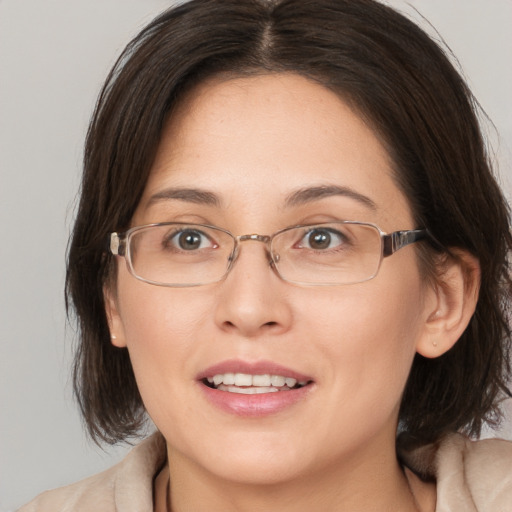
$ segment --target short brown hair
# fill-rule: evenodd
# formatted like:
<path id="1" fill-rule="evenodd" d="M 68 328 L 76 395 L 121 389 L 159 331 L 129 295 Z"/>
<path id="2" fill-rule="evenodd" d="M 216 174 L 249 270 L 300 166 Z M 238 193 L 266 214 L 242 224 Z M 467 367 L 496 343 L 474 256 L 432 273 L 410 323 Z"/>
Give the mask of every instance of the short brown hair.
<path id="1" fill-rule="evenodd" d="M 499 419 L 498 402 L 505 395 L 510 374 L 510 332 L 508 321 L 512 285 L 508 259 L 512 246 L 509 208 L 492 174 L 476 115 L 475 99 L 442 50 L 416 25 L 393 10 L 373 0 L 193 0 L 168 10 L 153 21 L 128 45 L 108 77 L 97 104 L 87 137 L 80 204 L 68 254 L 66 297 L 76 314 L 80 334 L 74 369 L 75 392 L 92 438 L 112 443 L 137 434 L 146 416 L 126 349 L 118 349 L 111 345 L 103 299 L 103 288 L 112 272 L 113 260 L 106 250 L 107 233 L 127 228 L 144 189 L 164 124 L 185 92 L 198 83 L 216 75 L 239 76 L 261 73 L 294 72 L 315 80 L 338 93 L 369 121 L 385 144 L 393 160 L 399 185 L 408 197 L 418 226 L 427 228 L 444 247 L 465 249 L 477 257 L 483 274 L 477 309 L 466 331 L 452 350 L 435 360 L 416 356 L 404 393 L 400 415 L 401 428 L 425 444 L 452 430 L 478 434 L 484 421 L 493 422 Z"/>

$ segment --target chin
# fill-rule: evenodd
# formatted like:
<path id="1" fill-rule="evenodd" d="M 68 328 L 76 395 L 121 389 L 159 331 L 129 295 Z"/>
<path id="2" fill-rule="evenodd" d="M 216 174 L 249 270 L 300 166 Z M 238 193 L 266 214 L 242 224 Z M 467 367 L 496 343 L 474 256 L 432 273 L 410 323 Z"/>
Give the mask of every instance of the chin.
<path id="1" fill-rule="evenodd" d="M 251 460 L 230 460 L 225 458 L 220 466 L 216 464 L 215 468 L 210 468 L 210 472 L 214 473 L 218 478 L 238 484 L 242 485 L 265 486 L 284 484 L 287 482 L 293 481 L 300 477 L 305 468 L 301 471 L 296 465 L 293 465 L 282 460 L 275 460 L 271 461 L 267 459 Z M 273 459 L 281 458 L 279 453 L 273 455 Z"/>
<path id="2" fill-rule="evenodd" d="M 235 436 L 228 436 L 228 442 L 215 443 L 215 448 L 203 446 L 202 456 L 195 460 L 205 470 L 218 478 L 240 484 L 247 485 L 275 485 L 296 479 L 302 474 L 307 472 L 308 461 L 299 439 L 296 443 L 289 443 L 290 439 L 284 440 L 271 434 L 272 439 L 258 439 L 258 435 L 253 433 L 247 435 L 243 442 L 236 442 Z"/>

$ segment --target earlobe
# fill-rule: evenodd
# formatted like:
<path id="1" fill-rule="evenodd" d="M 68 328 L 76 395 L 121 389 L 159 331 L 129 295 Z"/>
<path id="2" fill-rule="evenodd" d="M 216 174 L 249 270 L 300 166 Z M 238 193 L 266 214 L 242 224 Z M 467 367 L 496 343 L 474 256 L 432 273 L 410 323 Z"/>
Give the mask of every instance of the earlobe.
<path id="1" fill-rule="evenodd" d="M 466 251 L 458 250 L 453 250 L 442 264 L 435 284 L 430 287 L 429 296 L 426 301 L 425 320 L 422 333 L 417 344 L 417 352 L 424 357 L 431 358 L 439 357 L 452 348 L 467 327 L 476 308 L 480 284 L 480 266 L 478 260 Z"/>
<path id="2" fill-rule="evenodd" d="M 121 348 L 126 347 L 124 328 L 119 312 L 116 298 L 110 288 L 106 285 L 103 290 L 105 309 L 110 332 L 111 342 L 114 346 Z"/>

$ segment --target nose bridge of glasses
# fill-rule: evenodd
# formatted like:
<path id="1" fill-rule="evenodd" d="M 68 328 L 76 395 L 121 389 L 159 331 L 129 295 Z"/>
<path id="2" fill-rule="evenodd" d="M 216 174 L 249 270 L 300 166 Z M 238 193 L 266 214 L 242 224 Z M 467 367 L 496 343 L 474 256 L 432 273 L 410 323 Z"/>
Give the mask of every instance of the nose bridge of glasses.
<path id="1" fill-rule="evenodd" d="M 266 247 L 267 256 L 269 260 L 269 263 L 272 263 L 272 258 L 270 254 L 270 245 L 271 237 L 267 235 L 251 234 L 244 235 L 240 235 L 235 237 L 236 245 L 235 249 L 232 254 L 231 261 L 233 262 L 237 260 L 239 256 L 240 242 L 252 241 L 264 243 Z"/>
<path id="2" fill-rule="evenodd" d="M 261 242 L 267 244 L 270 240 L 270 236 L 265 235 L 253 234 L 248 234 L 244 235 L 241 235 L 236 238 L 241 242 L 246 241 L 256 241 Z"/>

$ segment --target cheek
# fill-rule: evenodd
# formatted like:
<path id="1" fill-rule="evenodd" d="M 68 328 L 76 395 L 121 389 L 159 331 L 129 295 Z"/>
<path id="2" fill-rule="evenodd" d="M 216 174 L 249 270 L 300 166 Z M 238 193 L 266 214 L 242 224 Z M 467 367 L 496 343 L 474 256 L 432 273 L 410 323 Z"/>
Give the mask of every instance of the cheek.
<path id="1" fill-rule="evenodd" d="M 208 319 L 207 314 L 208 309 L 197 290 L 183 290 L 152 286 L 130 278 L 125 281 L 119 280 L 119 307 L 125 334 L 125 339 L 141 396 L 148 410 L 159 409 L 165 401 L 175 401 L 177 396 L 164 391 L 182 386 L 195 375 L 192 370 L 188 371 L 190 363 L 194 358 L 194 354 L 197 350 L 196 340 L 203 338 Z"/>
<path id="2" fill-rule="evenodd" d="M 181 335 L 189 331 L 194 325 L 193 305 L 188 308 L 179 308 L 179 303 L 158 290 L 151 289 L 147 291 L 140 290 L 136 293 L 125 294 L 124 298 L 121 303 L 121 312 L 125 329 L 126 341 L 130 353 L 142 352 L 148 356 L 155 356 L 172 345 L 175 350 L 179 350 Z"/>
<path id="3" fill-rule="evenodd" d="M 312 306 L 303 309 L 303 327 L 316 342 L 306 349 L 310 358 L 318 357 L 320 351 L 322 359 L 328 362 L 325 378 L 331 380 L 333 392 L 341 402 L 351 401 L 354 407 L 390 409 L 399 401 L 405 385 L 416 350 L 416 344 L 421 332 L 421 319 L 422 293 L 419 281 L 390 288 L 384 280 L 375 280 L 338 290 L 329 296 L 327 291 L 318 290 Z"/>
<path id="4" fill-rule="evenodd" d="M 118 276 L 119 311 L 125 332 L 126 341 L 130 350 L 135 350 L 140 346 L 145 346 L 145 353 L 153 353 L 172 348 L 178 351 L 187 345 L 186 338 L 191 336 L 206 320 L 206 314 L 207 306 L 202 298 L 204 294 L 198 293 L 198 288 L 170 288 L 151 285 L 137 280 L 128 274 L 127 270 L 121 267 Z"/>
<path id="5" fill-rule="evenodd" d="M 420 324 L 420 313 L 422 300 L 420 288 L 414 285 L 388 288 L 385 283 L 375 280 L 340 289 L 333 292 L 321 290 L 315 291 L 314 295 L 302 301 L 302 310 L 297 316 L 308 321 L 303 324 L 313 326 L 319 333 L 326 332 L 326 346 L 334 350 L 348 348 L 364 352 L 385 351 L 392 350 L 394 345 L 400 346 L 415 338 Z"/>

